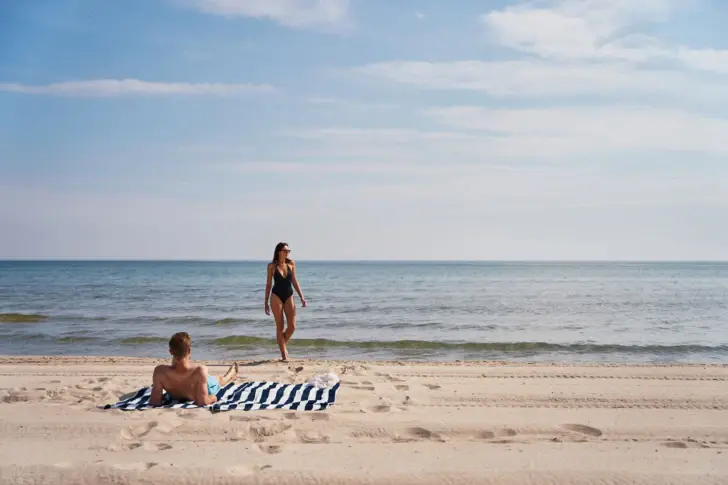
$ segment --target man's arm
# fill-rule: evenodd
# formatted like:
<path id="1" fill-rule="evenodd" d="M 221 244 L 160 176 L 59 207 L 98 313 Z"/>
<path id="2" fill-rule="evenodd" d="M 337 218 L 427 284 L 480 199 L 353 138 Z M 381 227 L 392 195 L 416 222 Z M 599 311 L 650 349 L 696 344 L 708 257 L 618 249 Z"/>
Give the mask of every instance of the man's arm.
<path id="1" fill-rule="evenodd" d="M 213 404 L 218 401 L 216 395 L 209 395 L 208 392 L 207 385 L 208 371 L 206 366 L 201 365 L 196 371 L 194 375 L 196 381 L 194 393 L 194 400 L 196 405 L 201 406 L 205 406 Z"/>
<path id="2" fill-rule="evenodd" d="M 149 404 L 152 406 L 158 406 L 162 404 L 163 390 L 163 386 L 162 382 L 164 373 L 164 366 L 159 366 L 155 367 L 153 374 L 153 379 L 152 390 L 150 399 Z"/>

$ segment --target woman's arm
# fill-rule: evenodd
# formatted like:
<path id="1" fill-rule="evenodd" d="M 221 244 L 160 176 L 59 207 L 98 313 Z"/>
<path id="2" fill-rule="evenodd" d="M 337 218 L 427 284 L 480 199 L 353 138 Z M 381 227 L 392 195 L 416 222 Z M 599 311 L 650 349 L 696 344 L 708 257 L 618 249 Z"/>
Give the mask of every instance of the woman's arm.
<path id="1" fill-rule="evenodd" d="M 307 303 L 304 297 L 299 283 L 297 278 L 295 262 L 291 261 L 292 281 L 294 287 L 301 301 L 303 306 L 306 307 Z"/>
<path id="2" fill-rule="evenodd" d="M 268 263 L 267 269 L 266 284 L 265 295 L 265 299 L 264 304 L 265 312 L 268 316 L 270 314 L 270 310 L 269 301 L 271 290 L 272 285 L 273 265 Z"/>

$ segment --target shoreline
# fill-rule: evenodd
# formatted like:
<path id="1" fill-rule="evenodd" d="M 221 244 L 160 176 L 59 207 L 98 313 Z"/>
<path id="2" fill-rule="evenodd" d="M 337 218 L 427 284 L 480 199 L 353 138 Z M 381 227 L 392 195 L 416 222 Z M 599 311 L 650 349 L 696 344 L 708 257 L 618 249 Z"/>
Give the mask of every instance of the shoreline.
<path id="1" fill-rule="evenodd" d="M 122 395 L 150 384 L 152 367 L 169 359 L 112 356 L 0 356 L 0 430 L 5 438 L 0 443 L 0 484 L 99 483 L 177 485 L 220 484 L 439 484 L 613 484 L 624 483 L 697 485 L 728 484 L 728 364 L 553 364 L 494 361 L 480 362 L 401 362 L 293 359 L 289 362 L 239 360 L 241 381 L 263 380 L 294 384 L 331 370 L 342 380 L 336 403 L 326 411 L 229 411 L 214 413 L 201 409 L 158 409 L 142 411 L 100 410 L 97 406 L 114 402 Z M 211 366 L 211 373 L 221 372 L 231 361 L 197 361 Z"/>
<path id="2" fill-rule="evenodd" d="M 334 359 L 292 358 L 287 362 L 280 362 L 275 356 L 268 359 L 197 359 L 193 357 L 193 362 L 213 366 L 229 366 L 231 362 L 236 361 L 242 366 L 248 366 L 269 364 L 288 365 L 295 364 L 322 365 L 335 365 L 354 364 L 377 366 L 399 366 L 470 367 L 474 366 L 493 367 L 522 367 L 607 368 L 705 368 L 728 369 L 728 363 L 674 362 L 657 363 L 649 362 L 573 362 L 500 360 L 390 360 Z M 113 355 L 103 356 L 74 354 L 66 355 L 22 355 L 0 354 L 0 365 L 25 364 L 48 365 L 71 364 L 125 364 L 152 365 L 168 363 L 170 358 L 143 357 L 123 355 Z"/>

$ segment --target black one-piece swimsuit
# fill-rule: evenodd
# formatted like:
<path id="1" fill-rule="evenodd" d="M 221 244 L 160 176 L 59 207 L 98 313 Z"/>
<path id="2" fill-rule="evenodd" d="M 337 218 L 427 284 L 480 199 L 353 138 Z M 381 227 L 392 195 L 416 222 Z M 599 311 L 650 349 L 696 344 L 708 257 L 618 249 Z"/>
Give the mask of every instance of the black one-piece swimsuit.
<path id="1" fill-rule="evenodd" d="M 274 285 L 271 292 L 276 295 L 284 304 L 293 294 L 292 276 L 290 267 L 288 267 L 288 271 L 285 278 L 276 267 L 274 275 Z"/>

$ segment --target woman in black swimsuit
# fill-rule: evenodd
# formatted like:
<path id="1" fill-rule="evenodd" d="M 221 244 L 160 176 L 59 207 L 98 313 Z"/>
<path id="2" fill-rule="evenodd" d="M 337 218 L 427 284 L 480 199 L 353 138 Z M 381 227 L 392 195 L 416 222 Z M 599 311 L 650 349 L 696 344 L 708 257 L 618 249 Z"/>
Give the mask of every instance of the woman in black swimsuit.
<path id="1" fill-rule="evenodd" d="M 288 358 L 287 343 L 295 331 L 296 323 L 296 313 L 293 295 L 294 288 L 301 300 L 302 306 L 306 307 L 307 303 L 302 293 L 300 286 L 296 277 L 295 262 L 288 258 L 290 251 L 287 243 L 281 242 L 276 245 L 272 261 L 267 268 L 267 279 L 265 295 L 265 311 L 268 316 L 272 309 L 276 324 L 276 337 L 281 353 L 282 360 L 286 362 Z M 287 327 L 284 331 L 284 313 Z"/>

